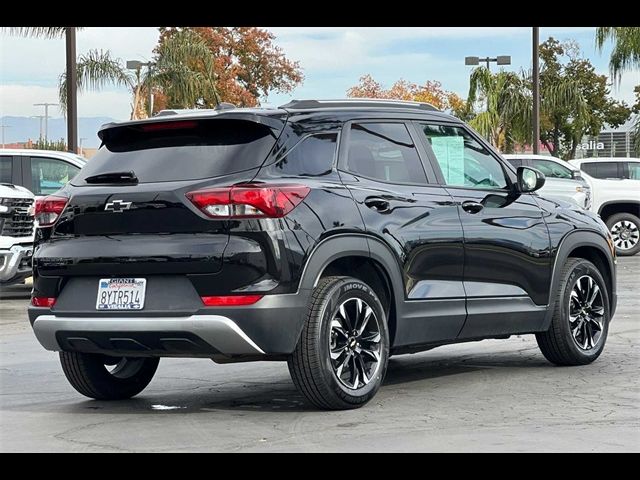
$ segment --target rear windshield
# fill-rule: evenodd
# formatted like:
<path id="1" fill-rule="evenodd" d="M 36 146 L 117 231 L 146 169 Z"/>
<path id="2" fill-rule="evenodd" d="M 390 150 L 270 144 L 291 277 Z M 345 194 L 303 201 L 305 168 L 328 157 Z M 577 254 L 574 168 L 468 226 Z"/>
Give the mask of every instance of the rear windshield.
<path id="1" fill-rule="evenodd" d="M 73 185 L 86 185 L 85 179 L 97 175 L 118 172 L 133 172 L 140 183 L 204 179 L 233 173 L 258 167 L 263 163 L 276 141 L 280 131 L 256 122 L 237 119 L 214 119 L 210 120 L 185 120 L 116 127 L 103 132 L 103 145 L 73 180 Z"/>

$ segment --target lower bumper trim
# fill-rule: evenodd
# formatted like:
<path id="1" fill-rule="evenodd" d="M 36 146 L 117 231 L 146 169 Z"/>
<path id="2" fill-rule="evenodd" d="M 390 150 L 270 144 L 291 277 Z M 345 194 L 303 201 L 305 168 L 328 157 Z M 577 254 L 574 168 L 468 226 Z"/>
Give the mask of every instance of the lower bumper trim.
<path id="1" fill-rule="evenodd" d="M 217 351 L 226 356 L 245 355 L 264 355 L 265 353 L 233 320 L 221 315 L 195 315 L 183 317 L 61 317 L 45 314 L 37 317 L 33 324 L 34 333 L 41 344 L 47 350 L 59 351 L 64 349 L 60 343 L 58 333 L 63 332 L 81 332 L 107 334 L 115 340 L 119 338 L 127 338 L 128 333 L 153 332 L 161 332 L 165 334 L 173 332 L 186 332 L 194 335 L 213 347 Z M 179 346 L 174 342 L 172 354 L 181 353 L 176 351 Z M 190 354 L 186 348 L 185 355 Z M 114 351 L 119 349 L 114 346 Z"/>

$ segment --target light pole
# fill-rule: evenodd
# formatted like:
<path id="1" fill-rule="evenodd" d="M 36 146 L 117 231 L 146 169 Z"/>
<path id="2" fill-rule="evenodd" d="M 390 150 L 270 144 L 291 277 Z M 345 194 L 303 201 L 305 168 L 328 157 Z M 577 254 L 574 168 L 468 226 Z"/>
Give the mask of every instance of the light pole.
<path id="1" fill-rule="evenodd" d="M 36 115 L 31 117 L 32 118 L 38 118 L 39 120 L 39 141 L 42 142 L 43 138 L 43 119 L 46 117 L 43 115 Z"/>
<path id="2" fill-rule="evenodd" d="M 539 116 L 540 102 L 539 86 L 540 82 L 539 61 L 539 27 L 533 27 L 532 36 L 533 49 L 532 56 L 533 77 L 532 94 L 533 98 L 532 119 L 533 139 L 532 137 L 533 146 L 532 144 L 534 154 L 539 154 L 540 132 L 540 120 Z"/>
<path id="3" fill-rule="evenodd" d="M 149 118 L 153 115 L 153 108 L 154 98 L 151 84 L 152 72 L 152 68 L 156 64 L 153 62 L 143 62 L 135 60 L 127 60 L 126 65 L 127 69 L 134 70 L 138 71 L 138 79 L 139 77 L 139 70 L 144 66 L 148 67 L 149 88 Z"/>
<path id="4" fill-rule="evenodd" d="M 5 129 L 7 128 L 11 128 L 11 126 L 9 125 L 4 124 L 0 124 L 1 136 L 1 140 L 2 148 L 6 147 L 5 146 Z"/>
<path id="5" fill-rule="evenodd" d="M 80 138 L 79 139 L 79 155 L 83 156 L 83 151 L 82 146 L 83 140 L 86 140 L 86 137 L 82 137 Z"/>
<path id="6" fill-rule="evenodd" d="M 49 103 L 46 102 L 42 103 L 32 104 L 35 106 L 44 106 L 45 113 L 44 115 L 45 123 L 44 136 L 45 144 L 48 140 L 48 127 L 49 111 L 49 107 L 52 106 L 56 106 L 59 104 L 55 103 Z"/>
<path id="7" fill-rule="evenodd" d="M 77 75 L 76 52 L 76 27 L 66 27 L 65 31 L 66 37 L 66 73 L 67 107 L 67 150 L 77 154 L 78 123 L 77 112 Z"/>
<path id="8" fill-rule="evenodd" d="M 470 66 L 476 66 L 481 63 L 486 63 L 487 69 L 491 70 L 490 69 L 490 63 L 493 62 L 499 65 L 511 65 L 511 56 L 503 55 L 504 56 L 490 57 L 486 57 L 482 58 L 475 56 L 469 56 L 465 57 L 465 65 Z"/>

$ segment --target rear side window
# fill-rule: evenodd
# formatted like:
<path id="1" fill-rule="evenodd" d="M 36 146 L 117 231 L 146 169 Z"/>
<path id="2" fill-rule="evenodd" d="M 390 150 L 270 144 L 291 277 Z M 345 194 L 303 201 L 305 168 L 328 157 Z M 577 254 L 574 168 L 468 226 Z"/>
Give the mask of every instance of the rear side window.
<path id="1" fill-rule="evenodd" d="M 337 133 L 323 133 L 308 136 L 298 142 L 288 154 L 275 165 L 276 171 L 281 173 L 286 176 L 318 176 L 328 174 L 332 170 L 334 158 L 336 153 L 337 139 Z"/>
<path id="2" fill-rule="evenodd" d="M 627 171 L 625 177 L 625 178 L 629 179 L 640 180 L 640 162 L 629 162 L 625 165 L 627 165 Z"/>
<path id="3" fill-rule="evenodd" d="M 238 119 L 210 119 L 204 120 L 186 120 L 117 127 L 104 131 L 103 145 L 83 169 L 73 183 L 84 186 L 86 178 L 101 174 L 127 171 L 133 171 L 140 183 L 204 179 L 225 175 L 258 167 L 263 163 L 276 141 L 280 131 L 256 122 Z"/>
<path id="4" fill-rule="evenodd" d="M 618 162 L 590 162 L 581 164 L 581 169 L 587 173 L 595 178 L 602 179 L 620 178 L 618 171 Z"/>
<path id="5" fill-rule="evenodd" d="M 427 179 L 415 146 L 405 125 L 400 123 L 365 123 L 361 124 L 353 124 L 351 128 L 348 148 L 346 170 L 356 175 L 391 183 L 409 183 L 413 184 L 426 183 Z"/>
<path id="6" fill-rule="evenodd" d="M 32 184 L 31 191 L 36 195 L 46 195 L 51 194 L 62 188 L 68 182 L 73 179 L 80 169 L 62 160 L 52 158 L 40 157 L 31 157 L 31 172 Z"/>
<path id="7" fill-rule="evenodd" d="M 13 160 L 11 156 L 0 156 L 0 183 L 12 183 L 12 162 Z"/>
<path id="8" fill-rule="evenodd" d="M 530 159 L 531 165 L 532 167 L 537 169 L 543 173 L 547 177 L 553 178 L 572 179 L 573 177 L 571 169 L 555 162 L 550 160 L 538 159 Z"/>

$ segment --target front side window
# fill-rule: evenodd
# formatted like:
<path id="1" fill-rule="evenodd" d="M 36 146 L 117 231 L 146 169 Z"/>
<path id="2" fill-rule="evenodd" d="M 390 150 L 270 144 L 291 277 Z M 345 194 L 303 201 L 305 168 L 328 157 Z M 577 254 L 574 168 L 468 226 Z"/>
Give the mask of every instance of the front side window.
<path id="1" fill-rule="evenodd" d="M 507 160 L 513 167 L 517 168 L 523 165 L 523 161 L 522 159 L 508 158 Z"/>
<path id="2" fill-rule="evenodd" d="M 442 172 L 446 185 L 486 189 L 507 189 L 508 182 L 500 162 L 490 154 L 488 150 L 471 136 L 467 131 L 460 127 L 441 125 L 419 124 L 421 129 L 430 145 Z"/>
<path id="3" fill-rule="evenodd" d="M 405 125 L 401 123 L 364 123 L 351 125 L 347 161 L 345 169 L 353 174 L 385 182 L 396 183 L 417 184 L 426 183 L 427 179 L 415 146 Z"/>
<path id="4" fill-rule="evenodd" d="M 61 188 L 77 174 L 80 169 L 79 168 L 64 161 L 52 158 L 38 157 L 31 157 L 31 163 L 32 185 L 31 191 L 36 195 L 46 195 L 54 193 Z"/>
<path id="5" fill-rule="evenodd" d="M 640 162 L 631 162 L 627 163 L 628 167 L 628 171 L 627 178 L 629 179 L 640 180 Z"/>
<path id="6" fill-rule="evenodd" d="M 537 169 L 541 172 L 547 177 L 553 178 L 572 179 L 573 177 L 571 169 L 568 168 L 553 161 L 540 159 L 531 159 L 530 162 L 532 167 Z"/>

